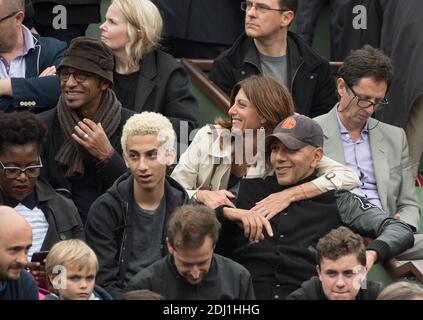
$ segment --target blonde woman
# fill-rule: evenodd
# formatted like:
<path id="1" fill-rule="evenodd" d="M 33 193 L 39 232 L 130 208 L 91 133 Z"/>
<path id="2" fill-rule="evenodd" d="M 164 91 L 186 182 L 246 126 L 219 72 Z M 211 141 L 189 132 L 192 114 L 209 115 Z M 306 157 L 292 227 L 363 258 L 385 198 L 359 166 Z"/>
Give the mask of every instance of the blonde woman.
<path id="1" fill-rule="evenodd" d="M 113 0 L 106 13 L 106 21 L 100 26 L 101 34 L 101 40 L 111 48 L 115 57 L 114 85 L 113 89 L 124 107 L 136 112 L 149 111 L 160 113 L 169 118 L 179 138 L 181 128 L 190 131 L 198 126 L 198 107 L 194 98 L 190 92 L 190 84 L 188 75 L 180 64 L 171 56 L 157 49 L 163 27 L 163 23 L 158 8 L 149 0 Z"/>

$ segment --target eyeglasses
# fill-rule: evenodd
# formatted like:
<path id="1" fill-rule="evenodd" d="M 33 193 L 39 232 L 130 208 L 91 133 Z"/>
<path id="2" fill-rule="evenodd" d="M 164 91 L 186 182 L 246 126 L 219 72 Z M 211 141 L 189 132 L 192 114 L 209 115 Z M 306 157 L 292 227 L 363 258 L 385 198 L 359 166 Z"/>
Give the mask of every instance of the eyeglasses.
<path id="1" fill-rule="evenodd" d="M 381 100 L 382 101 L 377 102 L 373 102 L 367 99 L 361 97 L 356 94 L 354 90 L 350 86 L 346 84 L 346 87 L 354 94 L 354 98 L 358 99 L 357 100 L 357 105 L 361 108 L 366 109 L 372 106 L 373 106 L 375 111 L 376 111 L 383 109 L 387 104 L 388 106 L 389 102 L 386 98 L 386 97 Z"/>
<path id="2" fill-rule="evenodd" d="M 241 2 L 241 10 L 245 11 L 249 11 L 253 6 L 258 12 L 262 13 L 266 13 L 270 11 L 276 11 L 283 12 L 288 10 L 286 9 L 279 9 L 271 8 L 265 4 L 259 3 L 258 3 L 254 5 L 251 1 Z"/>
<path id="3" fill-rule="evenodd" d="M 16 11 L 15 11 L 8 15 L 2 18 L 0 18 L 0 23 L 3 22 L 3 21 L 8 19 L 14 16 L 19 12 L 22 10 L 18 10 Z"/>
<path id="4" fill-rule="evenodd" d="M 7 167 L 0 161 L 1 166 L 3 167 L 3 171 L 6 178 L 10 179 L 14 179 L 20 176 L 22 174 L 20 173 L 25 173 L 27 177 L 31 178 L 35 178 L 39 176 L 40 174 L 40 169 L 43 167 L 40 156 L 39 159 L 40 164 L 38 165 L 34 165 L 23 168 L 17 167 Z"/>
<path id="5" fill-rule="evenodd" d="M 61 71 L 60 74 L 60 80 L 65 82 L 69 80 L 70 76 L 72 75 L 75 80 L 79 83 L 81 83 L 87 80 L 90 76 L 89 74 L 81 72 L 73 72 L 73 73 L 66 71 Z"/>

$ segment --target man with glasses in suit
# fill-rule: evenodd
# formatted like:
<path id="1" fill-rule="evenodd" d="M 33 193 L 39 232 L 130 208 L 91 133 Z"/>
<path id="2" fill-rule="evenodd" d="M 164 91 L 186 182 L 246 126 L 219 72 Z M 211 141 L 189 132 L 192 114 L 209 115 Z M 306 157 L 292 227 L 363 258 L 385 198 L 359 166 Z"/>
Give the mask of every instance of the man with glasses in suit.
<path id="1" fill-rule="evenodd" d="M 410 169 L 408 145 L 405 133 L 403 129 L 381 122 L 370 117 L 376 112 L 382 111 L 389 104 L 385 97 L 393 77 L 393 67 L 389 57 L 385 56 L 381 51 L 370 46 L 366 46 L 361 49 L 352 51 L 346 58 L 338 73 L 337 88 L 340 100 L 330 112 L 315 119 L 321 126 L 324 132 L 324 146 L 325 154 L 335 160 L 350 166 L 359 176 L 362 184 L 351 191 L 367 199 L 368 201 L 381 208 L 391 216 L 408 224 L 414 232 L 418 231 L 420 224 L 420 207 L 417 201 L 413 177 Z M 412 260 L 423 259 L 423 235 L 416 234 L 414 247 L 397 257 L 399 259 Z"/>

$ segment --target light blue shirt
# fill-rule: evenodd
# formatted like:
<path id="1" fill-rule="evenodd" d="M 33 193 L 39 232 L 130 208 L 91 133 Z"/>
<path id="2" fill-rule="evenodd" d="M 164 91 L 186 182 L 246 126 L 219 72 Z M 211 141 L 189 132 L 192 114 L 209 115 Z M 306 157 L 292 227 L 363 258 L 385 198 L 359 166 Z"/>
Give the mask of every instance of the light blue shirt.
<path id="1" fill-rule="evenodd" d="M 17 78 L 25 78 L 26 68 L 25 57 L 30 50 L 35 48 L 34 38 L 30 30 L 24 26 L 22 26 L 24 45 L 21 54 L 11 61 L 10 65 L 3 56 L 0 56 L 0 79 Z"/>
<path id="2" fill-rule="evenodd" d="M 368 121 L 363 128 L 359 139 L 355 141 L 351 138 L 349 133 L 341 121 L 337 111 L 337 118 L 340 130 L 342 143 L 343 144 L 345 161 L 347 166 L 354 170 L 359 177 L 362 184 L 350 191 L 365 198 L 370 202 L 382 209 L 382 205 L 378 193 L 374 167 L 370 146 L 368 125 Z"/>

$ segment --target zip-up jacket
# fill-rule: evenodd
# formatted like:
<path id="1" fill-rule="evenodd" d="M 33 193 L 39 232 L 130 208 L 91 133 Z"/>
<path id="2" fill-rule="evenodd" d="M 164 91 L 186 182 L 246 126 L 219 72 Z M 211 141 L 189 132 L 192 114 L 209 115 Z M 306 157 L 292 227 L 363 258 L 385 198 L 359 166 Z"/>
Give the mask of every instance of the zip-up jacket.
<path id="1" fill-rule="evenodd" d="M 132 249 L 133 232 L 137 231 L 132 229 L 132 217 L 135 212 L 135 208 L 133 208 L 134 199 L 133 186 L 133 177 L 131 173 L 127 172 L 117 179 L 110 189 L 109 189 L 92 204 L 89 212 L 85 230 L 86 234 L 87 242 L 97 255 L 99 262 L 99 271 L 96 279 L 97 283 L 107 290 L 112 296 L 118 297 L 127 284 L 125 280 Z M 176 208 L 189 202 L 189 198 L 186 192 L 176 181 L 169 177 L 166 177 L 165 184 L 165 199 L 166 203 L 165 226 L 171 214 Z M 161 247 L 161 254 L 163 258 L 168 252 L 166 244 L 166 228 L 163 228 Z"/>
<path id="2" fill-rule="evenodd" d="M 287 42 L 288 77 L 289 87 L 294 99 L 296 111 L 307 116 L 312 117 L 327 113 L 337 101 L 335 82 L 330 69 L 329 63 L 317 54 L 294 33 L 288 31 Z M 240 36 L 232 47 L 216 58 L 209 76 L 211 80 L 229 95 L 232 89 L 237 82 L 250 76 L 262 73 L 259 55 L 253 39 L 244 34 Z"/>
<path id="3" fill-rule="evenodd" d="M 44 214 L 49 225 L 41 249 L 43 251 L 49 251 L 53 245 L 62 240 L 76 239 L 85 240 L 83 225 L 77 209 L 72 200 L 59 193 L 41 177 L 39 177 L 35 185 L 35 190 L 37 195 L 38 207 Z M 0 205 L 4 200 L 2 195 L 0 192 Z"/>
<path id="4" fill-rule="evenodd" d="M 140 272 L 129 282 L 127 290 L 147 289 L 160 294 L 168 300 L 254 300 L 255 298 L 250 273 L 241 265 L 225 257 L 215 254 L 213 256 L 210 268 L 200 283 L 194 285 L 185 280 L 179 273 L 173 261 L 172 255 L 168 255 Z"/>

